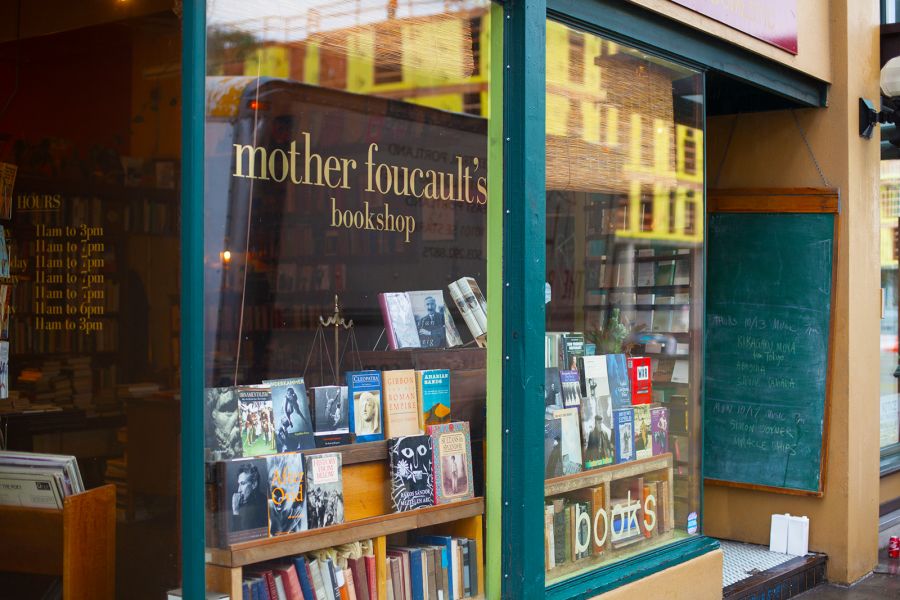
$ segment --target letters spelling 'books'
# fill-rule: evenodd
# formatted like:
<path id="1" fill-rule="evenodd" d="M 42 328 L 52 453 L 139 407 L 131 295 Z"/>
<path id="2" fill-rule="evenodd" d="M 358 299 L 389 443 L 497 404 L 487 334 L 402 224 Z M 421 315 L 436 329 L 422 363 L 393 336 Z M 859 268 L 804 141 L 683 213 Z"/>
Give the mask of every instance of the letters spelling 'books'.
<path id="1" fill-rule="evenodd" d="M 652 452 L 654 456 L 663 454 L 668 452 L 668 409 L 665 407 L 655 407 L 651 409 Z"/>
<path id="2" fill-rule="evenodd" d="M 347 386 L 322 386 L 313 388 L 314 398 L 314 423 L 316 447 L 330 447 L 350 443 L 349 414 L 349 403 Z"/>
<path id="3" fill-rule="evenodd" d="M 419 429 L 418 406 L 416 384 L 416 374 L 414 370 L 394 370 L 383 372 L 384 400 L 384 424 L 385 434 L 387 438 L 421 434 L 423 432 Z"/>
<path id="4" fill-rule="evenodd" d="M 580 381 L 579 374 L 577 370 L 561 370 L 559 373 L 561 384 L 564 407 L 577 407 L 581 404 Z"/>
<path id="5" fill-rule="evenodd" d="M 451 415 L 450 378 L 450 371 L 446 369 L 416 371 L 416 378 L 419 407 L 419 428 L 424 431 L 426 426 L 450 423 Z"/>
<path id="6" fill-rule="evenodd" d="M 228 544 L 266 537 L 268 522 L 267 497 L 267 466 L 265 458 L 245 458 L 224 461 L 217 463 L 217 472 L 222 539 Z"/>
<path id="7" fill-rule="evenodd" d="M 432 440 L 427 434 L 390 438 L 387 443 L 387 449 L 390 461 L 391 481 L 391 496 L 394 512 L 403 512 L 434 505 L 433 476 L 433 462 Z"/>
<path id="8" fill-rule="evenodd" d="M 307 497 L 307 516 L 309 529 L 313 529 L 343 523 L 344 519 L 344 502 L 342 482 L 342 455 L 338 453 L 325 453 L 306 457 Z"/>
<path id="9" fill-rule="evenodd" d="M 240 417 L 238 391 L 235 387 L 205 388 L 205 438 L 206 460 L 212 462 L 241 457 L 243 453 L 242 442 L 242 423 Z"/>
<path id="10" fill-rule="evenodd" d="M 370 442 L 384 439 L 384 434 L 382 416 L 382 380 L 380 371 L 358 371 L 346 373 L 348 387 L 351 432 L 355 435 L 355 442 Z"/>
<path id="11" fill-rule="evenodd" d="M 446 424 L 430 425 L 427 430 L 432 440 L 434 484 L 434 494 L 435 504 L 444 504 L 474 497 L 470 430 L 468 422 L 455 422 Z"/>
<path id="12" fill-rule="evenodd" d="M 620 463 L 630 461 L 635 459 L 634 450 L 634 409 L 630 408 L 614 409 L 614 434 L 616 457 L 616 463 Z"/>
<path id="13" fill-rule="evenodd" d="M 263 387 L 248 387 L 238 387 L 239 410 L 241 427 L 241 435 L 243 456 L 247 457 L 265 455 L 274 453 L 276 449 L 275 436 L 273 425 L 274 417 L 270 389 Z"/>
<path id="14" fill-rule="evenodd" d="M 276 446 L 278 452 L 290 452 L 315 448 L 314 428 L 310 413 L 308 395 L 303 377 L 291 379 L 273 380 L 267 380 L 262 383 L 269 387 L 271 391 L 274 418 Z"/>
<path id="15" fill-rule="evenodd" d="M 633 405 L 648 404 L 652 402 L 651 358 L 647 357 L 634 357 L 627 359 L 627 364 L 632 394 L 631 401 Z"/>
<path id="16" fill-rule="evenodd" d="M 284 453 L 266 456 L 268 474 L 268 513 L 269 535 L 274 536 L 303 531 L 309 527 L 307 521 L 304 458 L 301 453 Z"/>
<path id="17" fill-rule="evenodd" d="M 634 407 L 634 435 L 635 457 L 637 459 L 649 458 L 653 455 L 650 405 L 642 404 Z"/>
<path id="18" fill-rule="evenodd" d="M 627 408 L 632 406 L 630 385 L 626 359 L 623 354 L 611 354 L 606 356 L 608 381 L 614 409 Z"/>

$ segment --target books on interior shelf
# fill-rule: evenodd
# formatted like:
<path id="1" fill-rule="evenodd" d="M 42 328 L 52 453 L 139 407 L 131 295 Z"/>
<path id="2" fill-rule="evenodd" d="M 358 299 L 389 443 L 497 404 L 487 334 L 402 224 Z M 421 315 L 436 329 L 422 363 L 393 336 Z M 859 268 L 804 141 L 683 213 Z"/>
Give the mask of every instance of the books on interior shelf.
<path id="1" fill-rule="evenodd" d="M 442 290 L 426 290 L 395 293 L 379 293 L 379 302 L 390 349 L 415 348 L 446 348 L 458 346 L 462 343 L 451 314 L 446 308 Z"/>
<path id="2" fill-rule="evenodd" d="M 486 340 L 487 326 L 487 309 L 484 297 L 475 279 L 468 277 L 464 277 L 447 285 L 450 294 L 472 335 L 481 347 Z"/>
<path id="3" fill-rule="evenodd" d="M 308 529 L 306 502 L 304 456 L 298 452 L 270 455 L 266 457 L 268 484 L 267 496 L 269 536 L 274 536 L 298 532 Z"/>
<path id="4" fill-rule="evenodd" d="M 633 407 L 634 413 L 634 443 L 635 459 L 641 459 L 648 458 L 653 455 L 652 440 L 652 433 L 650 405 L 646 404 L 642 404 Z"/>
<path id="5" fill-rule="evenodd" d="M 474 496 L 474 483 L 472 467 L 471 438 L 468 422 L 454 422 L 429 426 L 427 432 L 432 440 L 434 487 L 434 503 L 438 505 L 469 499 Z"/>
<path id="6" fill-rule="evenodd" d="M 290 379 L 264 380 L 262 384 L 270 388 L 273 410 L 275 430 L 276 448 L 278 452 L 290 452 L 315 448 L 314 428 L 309 408 L 309 402 L 304 378 L 300 377 Z"/>
<path id="7" fill-rule="evenodd" d="M 613 409 L 615 451 L 616 463 L 620 463 L 630 461 L 635 459 L 634 450 L 634 408 Z"/>
<path id="8" fill-rule="evenodd" d="M 433 369 L 416 371 L 416 384 L 419 407 L 418 411 L 419 421 L 419 429 L 425 431 L 427 426 L 449 423 L 451 418 L 450 373 L 449 369 Z"/>
<path id="9" fill-rule="evenodd" d="M 396 512 L 403 512 L 434 505 L 433 454 L 431 437 L 427 435 L 413 435 L 387 439 L 387 448 L 390 466 L 392 508 Z"/>
<path id="10" fill-rule="evenodd" d="M 344 386 L 322 386 L 312 388 L 314 396 L 314 417 L 315 445 L 320 448 L 342 445 L 350 443 L 349 409 L 348 388 Z"/>
<path id="11" fill-rule="evenodd" d="M 418 403 L 416 385 L 416 374 L 414 370 L 392 370 L 383 372 L 384 416 L 384 429 L 386 438 L 420 434 L 424 433 L 419 428 Z"/>
<path id="12" fill-rule="evenodd" d="M 267 463 L 265 457 L 246 457 L 216 462 L 216 473 L 220 522 L 221 541 L 230 544 L 266 537 L 268 530 L 267 478 Z"/>
<path id="13" fill-rule="evenodd" d="M 274 453 L 276 448 L 274 436 L 272 403 L 270 390 L 265 387 L 244 386 L 238 388 L 239 420 L 241 429 L 242 453 L 244 457 L 258 456 Z"/>
<path id="14" fill-rule="evenodd" d="M 547 367 L 545 370 L 545 407 L 553 406 L 562 407 L 563 405 L 562 389 L 559 369 L 555 367 Z"/>
<path id="15" fill-rule="evenodd" d="M 420 598 L 438 598 L 461 599 L 476 597 L 481 592 L 478 583 L 479 562 L 476 539 L 440 535 L 416 536 L 414 544 L 405 546 L 390 546 L 387 550 L 388 596 L 400 600 L 416 600 Z"/>
<path id="16" fill-rule="evenodd" d="M 555 478 L 563 475 L 562 456 L 562 436 L 561 421 L 553 417 L 552 412 L 548 411 L 545 416 L 544 429 L 544 451 L 545 479 Z"/>
<path id="17" fill-rule="evenodd" d="M 382 418 L 382 376 L 380 371 L 362 371 L 348 372 L 346 376 L 349 399 L 350 420 L 350 428 L 356 442 L 370 442 L 384 439 L 384 432 Z"/>
<path id="18" fill-rule="evenodd" d="M 668 408 L 659 406 L 651 408 L 651 424 L 652 446 L 652 453 L 654 456 L 663 454 L 668 452 Z"/>
<path id="19" fill-rule="evenodd" d="M 306 456 L 307 513 L 308 527 L 312 529 L 343 523 L 344 519 L 344 503 L 342 469 L 342 454 L 329 452 L 329 453 Z"/>

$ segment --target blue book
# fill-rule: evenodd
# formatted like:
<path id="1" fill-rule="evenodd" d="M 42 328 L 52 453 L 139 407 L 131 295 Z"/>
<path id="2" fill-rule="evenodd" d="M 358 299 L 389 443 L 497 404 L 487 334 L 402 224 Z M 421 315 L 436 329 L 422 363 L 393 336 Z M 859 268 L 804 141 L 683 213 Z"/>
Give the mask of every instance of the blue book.
<path id="1" fill-rule="evenodd" d="M 340 587 L 338 583 L 336 569 L 335 565 L 332 559 L 328 558 L 327 561 L 327 570 L 331 585 L 336 599 L 341 598 Z M 330 583 L 326 580 L 325 585 L 327 585 Z"/>
<path id="2" fill-rule="evenodd" d="M 453 571 L 451 562 L 452 542 L 451 536 L 429 535 L 423 535 L 416 538 L 418 543 L 441 547 L 441 553 L 442 567 L 447 569 L 449 582 L 449 598 L 454 598 L 453 575 Z"/>
<path id="3" fill-rule="evenodd" d="M 310 580 L 307 568 L 307 562 L 304 556 L 300 555 L 293 558 L 294 565 L 296 570 L 300 585 L 304 598 L 315 598 L 313 590 L 313 585 Z"/>
<path id="4" fill-rule="evenodd" d="M 412 595 L 412 600 L 424 600 L 425 596 L 424 587 L 422 562 L 423 560 L 421 549 L 415 548 L 409 548 L 410 568 L 410 579 Z"/>
<path id="5" fill-rule="evenodd" d="M 631 407 L 622 409 L 614 409 L 613 413 L 615 448 L 615 457 L 616 463 L 628 462 L 635 459 L 634 430 L 634 411 Z"/>
<path id="6" fill-rule="evenodd" d="M 355 434 L 355 442 L 366 442 L 384 440 L 383 419 L 382 380 L 380 371 L 356 371 L 346 373 L 346 379 L 350 404 L 350 432 Z"/>
<path id="7" fill-rule="evenodd" d="M 253 596 L 255 600 L 270 600 L 268 590 L 266 583 L 264 579 L 257 579 L 254 583 Z"/>
<path id="8" fill-rule="evenodd" d="M 250 589 L 250 585 L 248 581 L 244 581 L 242 585 L 242 600 L 251 600 L 252 593 Z"/>
<path id="9" fill-rule="evenodd" d="M 419 407 L 419 426 L 421 431 L 427 431 L 427 426 L 451 423 L 450 373 L 448 369 L 416 370 L 416 378 Z"/>
<path id="10" fill-rule="evenodd" d="M 631 390 L 626 358 L 624 354 L 611 354 L 606 356 L 608 381 L 612 400 L 612 405 L 614 409 L 627 408 L 632 405 L 631 398 Z"/>

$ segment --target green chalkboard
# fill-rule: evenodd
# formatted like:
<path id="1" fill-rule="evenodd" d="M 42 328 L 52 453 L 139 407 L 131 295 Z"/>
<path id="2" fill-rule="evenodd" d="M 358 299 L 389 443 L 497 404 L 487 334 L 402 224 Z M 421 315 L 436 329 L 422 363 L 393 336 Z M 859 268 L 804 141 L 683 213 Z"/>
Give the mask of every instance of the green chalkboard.
<path id="1" fill-rule="evenodd" d="M 822 489 L 823 436 L 825 431 L 836 214 L 720 212 L 709 215 L 706 309 L 704 412 L 704 478 L 725 482 L 778 488 L 801 493 L 820 493 Z"/>

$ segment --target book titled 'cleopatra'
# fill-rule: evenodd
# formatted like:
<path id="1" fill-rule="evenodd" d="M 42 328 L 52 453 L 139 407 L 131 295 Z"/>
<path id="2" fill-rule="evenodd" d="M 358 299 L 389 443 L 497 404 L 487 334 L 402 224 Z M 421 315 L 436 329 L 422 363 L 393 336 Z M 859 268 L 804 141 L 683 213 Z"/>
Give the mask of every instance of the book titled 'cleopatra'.
<path id="1" fill-rule="evenodd" d="M 620 463 L 630 461 L 635 459 L 634 430 L 634 409 L 631 408 L 615 409 L 613 412 L 616 463 Z"/>
<path id="2" fill-rule="evenodd" d="M 434 483 L 434 500 L 437 505 L 469 499 L 474 496 L 471 451 L 471 441 L 469 425 L 466 421 L 428 426 L 427 431 L 432 440 Z"/>
<path id="3" fill-rule="evenodd" d="M 300 453 L 291 452 L 267 456 L 266 461 L 268 472 L 268 511 L 269 537 L 304 531 L 308 528 L 306 506 L 304 456 Z"/>
<path id="4" fill-rule="evenodd" d="M 418 400 L 420 404 L 420 420 L 419 427 L 424 432 L 427 426 L 449 423 L 451 411 L 450 384 L 450 371 L 446 369 L 416 371 L 416 377 Z"/>
<path id="5" fill-rule="evenodd" d="M 391 496 L 394 512 L 403 512 L 434 505 L 433 459 L 432 440 L 429 435 L 413 435 L 387 439 L 387 449 L 390 461 L 391 481 Z"/>
<path id="6" fill-rule="evenodd" d="M 349 398 L 350 420 L 350 428 L 355 437 L 355 442 L 367 442 L 383 440 L 384 436 L 382 417 L 382 385 L 381 372 L 372 370 L 348 372 L 346 376 Z"/>
<path id="7" fill-rule="evenodd" d="M 419 435 L 423 432 L 419 427 L 418 408 L 416 384 L 416 375 L 414 370 L 392 370 L 383 372 L 384 410 L 384 421 L 385 437 L 390 438 L 411 435 Z"/>

